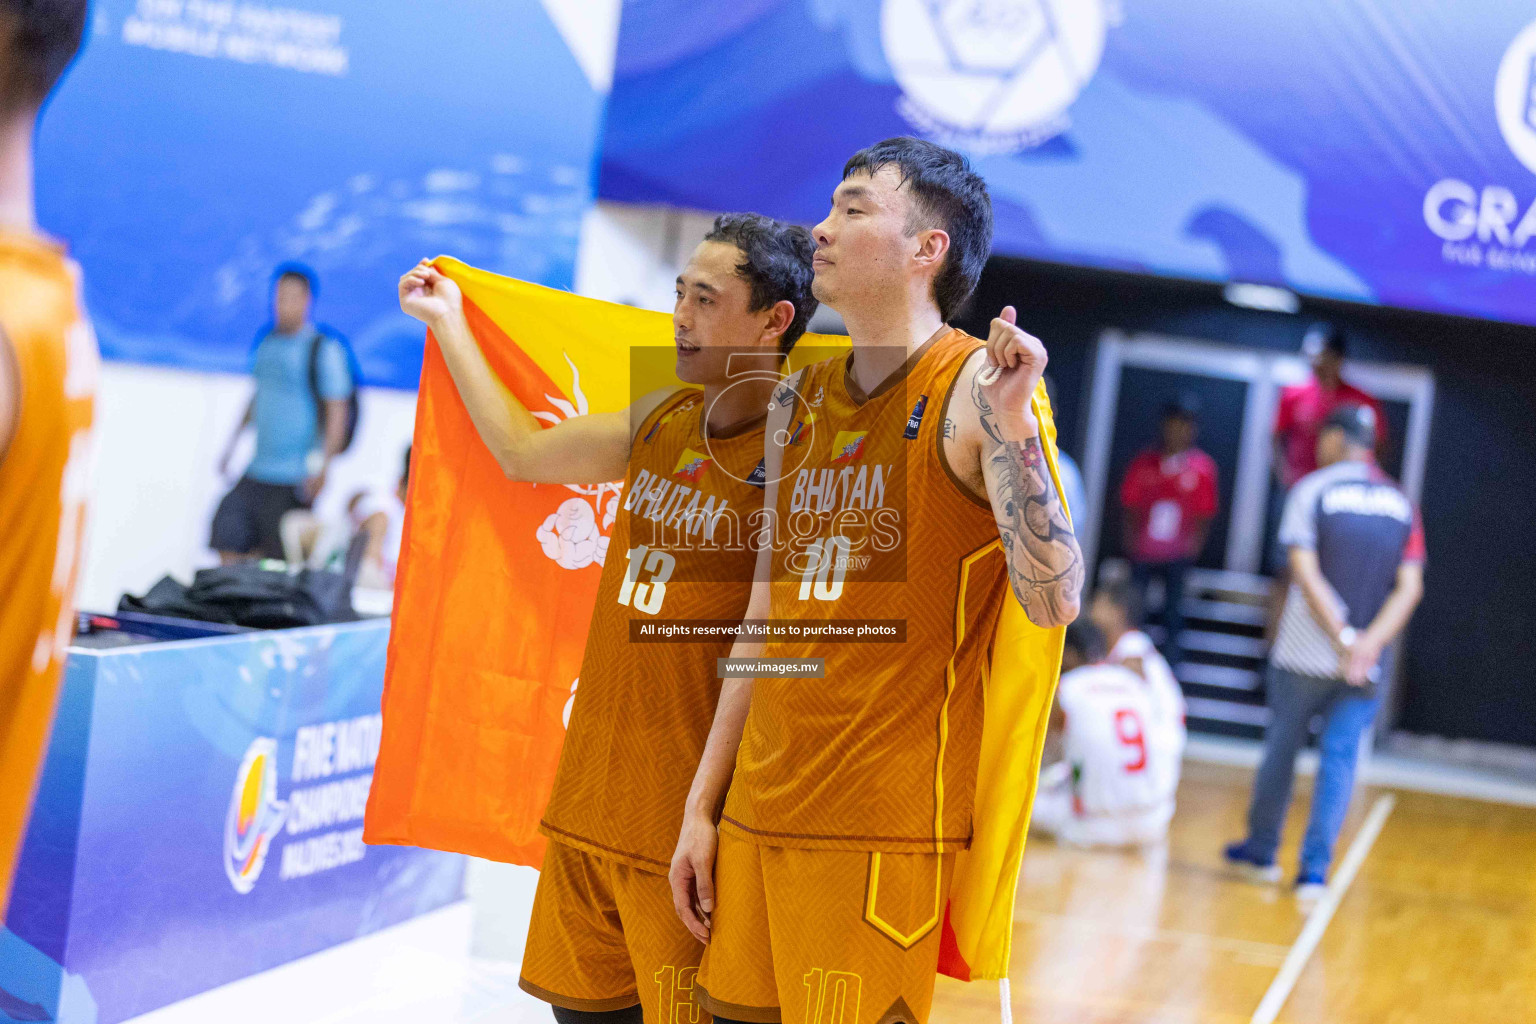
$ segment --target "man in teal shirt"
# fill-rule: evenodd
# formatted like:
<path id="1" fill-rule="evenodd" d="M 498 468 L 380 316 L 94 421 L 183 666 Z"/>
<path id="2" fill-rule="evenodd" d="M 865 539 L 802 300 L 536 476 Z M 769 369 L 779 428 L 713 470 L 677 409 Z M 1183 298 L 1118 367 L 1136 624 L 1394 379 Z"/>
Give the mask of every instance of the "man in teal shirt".
<path id="1" fill-rule="evenodd" d="M 253 557 L 283 557 L 279 521 L 290 510 L 309 507 L 324 485 L 330 462 L 344 447 L 349 416 L 349 399 L 356 386 L 341 342 L 319 332 L 309 320 L 315 289 L 311 272 L 296 265 L 285 265 L 275 274 L 273 328 L 256 346 L 253 363 L 255 392 L 220 461 L 220 472 L 226 474 L 235 445 L 247 426 L 255 424 L 256 452 L 244 474 L 221 502 L 213 520 L 210 543 L 225 563 Z"/>

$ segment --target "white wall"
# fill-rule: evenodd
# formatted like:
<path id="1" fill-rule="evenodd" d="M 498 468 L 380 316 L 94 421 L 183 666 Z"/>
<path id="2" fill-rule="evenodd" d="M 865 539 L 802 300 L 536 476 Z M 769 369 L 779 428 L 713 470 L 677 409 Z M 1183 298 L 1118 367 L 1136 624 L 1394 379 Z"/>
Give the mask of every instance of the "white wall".
<path id="1" fill-rule="evenodd" d="M 217 460 L 251 393 L 251 378 L 109 362 L 104 364 L 97 407 L 96 436 L 97 453 L 89 538 L 78 606 L 86 610 L 111 611 L 124 591 L 140 594 L 167 573 L 188 581 L 193 571 L 217 561 L 206 545 L 215 505 L 234 480 L 217 476 Z M 576 291 L 590 296 L 665 311 L 672 309 L 675 276 L 713 222 L 714 214 L 600 203 L 586 214 L 577 261 Z M 364 389 L 358 435 L 351 450 L 337 461 L 318 506 L 321 515 L 338 515 L 347 498 L 362 486 L 393 488 L 414 421 L 415 393 L 384 389 Z M 815 330 L 840 330 L 835 314 L 823 310 L 812 323 Z M 236 475 L 250 458 L 250 433 L 232 462 Z"/>
<path id="2" fill-rule="evenodd" d="M 583 295 L 669 312 L 674 306 L 674 280 L 696 245 L 711 228 L 715 215 L 653 206 L 636 206 L 600 202 L 587 212 L 583 222 L 575 276 L 576 290 Z"/>
<path id="3" fill-rule="evenodd" d="M 79 608 L 98 611 L 113 611 L 122 592 L 142 593 L 168 572 L 187 582 L 195 569 L 217 562 L 206 543 L 215 505 L 233 481 L 218 477 L 216 462 L 251 393 L 251 378 L 106 362 L 100 379 L 95 427 L 96 457 L 86 559 L 80 589 Z M 351 449 L 337 461 L 318 507 L 322 514 L 339 514 L 347 498 L 362 485 L 393 488 L 414 421 L 415 393 L 366 388 L 361 397 L 359 430 Z M 249 431 L 232 464 L 236 474 L 248 462 L 253 443 Z"/>
<path id="4" fill-rule="evenodd" d="M 674 306 L 674 280 L 692 252 L 712 226 L 716 214 L 660 207 L 598 202 L 584 217 L 575 277 L 576 290 L 584 295 L 669 312 Z M 821 306 L 811 321 L 810 330 L 828 333 L 846 333 L 841 319 L 834 311 Z"/>

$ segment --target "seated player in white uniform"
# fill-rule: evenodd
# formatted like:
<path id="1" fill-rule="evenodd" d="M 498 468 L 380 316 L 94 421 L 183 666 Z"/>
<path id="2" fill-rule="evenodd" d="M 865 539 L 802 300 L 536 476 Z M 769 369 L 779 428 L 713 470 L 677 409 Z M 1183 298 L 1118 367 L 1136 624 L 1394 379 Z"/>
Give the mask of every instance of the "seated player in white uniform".
<path id="1" fill-rule="evenodd" d="M 1115 580 L 1100 584 L 1089 606 L 1089 618 L 1104 634 L 1109 650 L 1107 661 L 1131 670 L 1141 677 L 1151 689 L 1154 703 L 1154 741 L 1168 745 L 1159 762 L 1170 765 L 1173 773 L 1171 788 L 1176 790 L 1186 739 L 1186 705 L 1182 691 L 1171 667 L 1146 633 L 1136 628 L 1135 623 L 1139 620 L 1138 593 L 1128 580 Z"/>
<path id="2" fill-rule="evenodd" d="M 1161 712 L 1152 687 L 1135 672 L 1107 661 L 1108 651 L 1103 632 L 1089 620 L 1079 620 L 1068 627 L 1060 682 L 1050 728 L 1059 733 L 1062 759 L 1042 771 L 1031 827 L 1066 844 L 1079 846 L 1144 847 L 1162 842 L 1172 817 L 1178 776 L 1177 745 L 1170 736 L 1171 724 Z"/>

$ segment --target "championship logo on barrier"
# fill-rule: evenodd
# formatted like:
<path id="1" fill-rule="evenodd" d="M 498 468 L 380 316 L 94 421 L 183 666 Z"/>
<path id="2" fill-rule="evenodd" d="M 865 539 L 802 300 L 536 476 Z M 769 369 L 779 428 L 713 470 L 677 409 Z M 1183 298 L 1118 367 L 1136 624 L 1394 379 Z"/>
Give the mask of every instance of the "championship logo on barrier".
<path id="1" fill-rule="evenodd" d="M 1105 0 L 884 0 L 881 15 L 882 47 L 897 82 L 905 94 L 898 108 L 905 118 L 938 141 L 980 152 L 1009 152 L 1031 148 L 1059 134 L 1068 127 L 1066 111 L 1090 81 L 1102 57 L 1109 21 Z"/>
<path id="2" fill-rule="evenodd" d="M 224 864 L 226 873 L 235 891 L 243 895 L 250 892 L 261 873 L 273 839 L 280 830 L 287 812 L 287 803 L 277 800 L 276 740 L 263 737 L 252 741 L 237 773 L 226 820 L 224 840 Z"/>

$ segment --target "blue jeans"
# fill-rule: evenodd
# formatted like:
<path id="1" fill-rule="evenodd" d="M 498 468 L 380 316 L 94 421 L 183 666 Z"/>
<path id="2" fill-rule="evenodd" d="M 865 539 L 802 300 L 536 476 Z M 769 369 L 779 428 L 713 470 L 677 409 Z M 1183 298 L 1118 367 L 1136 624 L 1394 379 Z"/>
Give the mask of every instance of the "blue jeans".
<path id="1" fill-rule="evenodd" d="M 1263 758 L 1255 780 L 1249 815 L 1248 851 L 1260 860 L 1274 860 L 1291 795 L 1296 756 L 1306 742 L 1311 720 L 1320 713 L 1325 721 L 1320 739 L 1320 762 L 1314 788 L 1309 825 L 1301 848 L 1301 873 L 1326 873 L 1352 794 L 1361 737 L 1373 721 L 1380 703 L 1379 697 L 1339 681 L 1299 675 L 1270 666 L 1267 699 L 1272 718 L 1266 731 Z"/>

